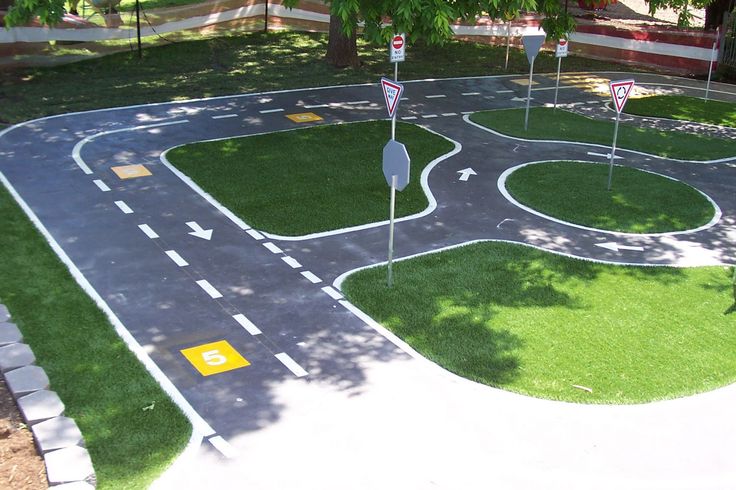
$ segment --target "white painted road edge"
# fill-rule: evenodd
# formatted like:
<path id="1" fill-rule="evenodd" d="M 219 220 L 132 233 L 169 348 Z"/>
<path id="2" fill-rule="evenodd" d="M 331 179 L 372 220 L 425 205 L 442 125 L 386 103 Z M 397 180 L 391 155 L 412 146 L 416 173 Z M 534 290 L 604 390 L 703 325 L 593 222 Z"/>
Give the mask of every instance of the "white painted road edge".
<path id="1" fill-rule="evenodd" d="M 620 232 L 589 227 L 565 221 L 542 213 L 519 202 L 513 198 L 506 188 L 506 180 L 513 172 L 523 167 L 536 164 L 541 164 L 558 162 L 561 160 L 544 160 L 527 162 L 507 169 L 501 174 L 497 182 L 498 189 L 505 199 L 515 206 L 525 211 L 553 222 L 576 228 L 603 234 L 625 237 L 659 237 L 692 234 L 708 229 L 716 225 L 720 220 L 722 216 L 722 211 L 715 201 L 709 196 L 700 190 L 686 183 L 668 176 L 647 170 L 641 169 L 634 167 L 624 167 L 625 168 L 632 168 L 684 184 L 698 192 L 708 200 L 713 207 L 714 211 L 714 215 L 709 222 L 699 227 L 692 229 L 679 231 L 655 233 L 640 233 Z M 609 163 L 603 162 L 598 162 L 574 160 L 564 160 L 574 162 L 598 165 L 609 165 Z M 623 165 L 614 164 L 617 168 Z"/>
<path id="2" fill-rule="evenodd" d="M 92 286 L 31 209 L 18 193 L 1 171 L 0 180 L 33 224 L 44 237 L 51 248 L 68 269 L 78 284 L 106 315 L 118 334 L 146 369 L 181 410 L 192 424 L 193 430 L 190 446 L 203 438 L 215 434 L 214 430 L 194 409 L 170 380 L 154 362 L 96 290 Z"/>

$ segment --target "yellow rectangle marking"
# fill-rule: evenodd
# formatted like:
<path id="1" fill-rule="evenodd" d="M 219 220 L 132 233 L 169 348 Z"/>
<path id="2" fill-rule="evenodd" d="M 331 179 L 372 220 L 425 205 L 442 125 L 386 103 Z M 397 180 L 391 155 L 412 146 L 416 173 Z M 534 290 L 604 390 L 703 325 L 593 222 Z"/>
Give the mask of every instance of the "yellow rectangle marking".
<path id="1" fill-rule="evenodd" d="M 524 79 L 520 79 L 510 80 L 510 82 L 514 83 L 521 86 L 528 86 L 529 84 L 529 80 L 525 78 Z M 536 81 L 532 81 L 532 85 L 537 85 L 540 84 Z"/>
<path id="2" fill-rule="evenodd" d="M 129 165 L 112 167 L 112 171 L 121 179 L 128 179 L 142 177 L 147 176 L 151 176 L 152 174 L 144 165 L 136 164 L 134 165 Z"/>
<path id="3" fill-rule="evenodd" d="M 323 120 L 323 118 L 311 112 L 306 113 L 290 114 L 285 116 L 294 122 L 299 123 L 319 121 Z"/>
<path id="4" fill-rule="evenodd" d="M 184 349 L 180 351 L 189 361 L 203 376 L 207 376 L 249 366 L 250 362 L 243 357 L 225 340 L 219 341 Z"/>

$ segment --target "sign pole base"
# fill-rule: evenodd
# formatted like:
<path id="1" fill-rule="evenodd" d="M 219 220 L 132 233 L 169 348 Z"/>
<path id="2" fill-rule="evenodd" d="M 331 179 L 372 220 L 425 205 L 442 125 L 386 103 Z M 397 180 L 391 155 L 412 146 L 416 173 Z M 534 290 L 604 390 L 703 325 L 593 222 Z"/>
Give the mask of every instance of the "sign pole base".
<path id="1" fill-rule="evenodd" d="M 393 285 L 393 276 L 392 269 L 393 253 L 394 231 L 395 203 L 396 186 L 397 182 L 397 175 L 392 175 L 392 183 L 390 193 L 390 218 L 389 233 L 388 256 L 388 271 L 387 284 L 390 289 Z"/>
<path id="2" fill-rule="evenodd" d="M 615 124 L 614 134 L 610 157 L 609 172 L 607 190 L 611 192 L 613 166 L 615 155 L 616 143 L 619 124 L 620 113 L 617 112 Z"/>

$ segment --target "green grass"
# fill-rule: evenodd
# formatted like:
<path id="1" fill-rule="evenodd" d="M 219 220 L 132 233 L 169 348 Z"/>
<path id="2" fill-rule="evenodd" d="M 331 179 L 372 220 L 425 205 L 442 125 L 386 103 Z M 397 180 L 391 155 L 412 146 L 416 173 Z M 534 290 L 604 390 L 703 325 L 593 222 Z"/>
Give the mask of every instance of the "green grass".
<path id="1" fill-rule="evenodd" d="M 630 99 L 625 107 L 625 112 L 645 116 L 650 116 L 697 122 L 712 124 L 736 128 L 736 103 L 725 102 L 712 100 L 706 101 L 700 98 L 681 96 L 669 96 L 662 95 Z"/>
<path id="2" fill-rule="evenodd" d="M 528 165 L 518 169 L 509 175 L 505 185 L 511 195 L 520 202 L 545 214 L 570 222 L 599 229 L 637 233 L 652 233 L 693 229 L 705 224 L 714 216 L 714 207 L 703 195 L 684 183 L 632 168 L 614 166 L 612 191 L 607 190 L 609 165 L 565 161 Z"/>
<path id="3" fill-rule="evenodd" d="M 600 144 L 610 146 L 613 140 L 614 122 L 596 120 L 566 111 L 539 107 L 530 109 L 528 131 L 524 131 L 524 109 L 509 109 L 479 112 L 470 116 L 472 121 L 507 135 L 530 139 L 549 139 Z M 665 157 L 692 160 L 709 160 L 736 156 L 736 141 L 680 132 L 668 132 L 642 128 L 620 123 L 617 143 L 617 147 L 640 151 Z"/>
<path id="4" fill-rule="evenodd" d="M 382 149 L 389 139 L 390 127 L 386 120 L 362 123 L 315 127 L 286 132 L 187 145 L 170 151 L 167 156 L 170 162 L 185 173 L 220 202 L 255 228 L 280 235 L 301 235 L 388 219 L 389 189 L 382 171 Z M 453 146 L 449 141 L 413 125 L 398 123 L 396 139 L 405 144 L 412 161 L 410 184 L 401 192 L 397 193 L 396 217 L 420 212 L 428 204 L 419 182 L 421 171 L 430 161 L 452 150 Z"/>
<path id="5" fill-rule="evenodd" d="M 455 373 L 478 382 L 537 397 L 587 403 L 637 403 L 678 397 L 710 390 L 736 381 L 736 327 L 729 268 L 715 267 L 680 269 L 657 267 L 621 267 L 568 258 L 517 245 L 498 243 L 482 243 L 394 264 L 395 286 L 387 289 L 385 268 L 373 268 L 351 275 L 342 286 L 349 299 L 428 358 Z M 592 394 L 573 387 L 575 384 L 593 389 Z"/>
<path id="6" fill-rule="evenodd" d="M 106 317 L 76 283 L 40 235 L 17 206 L 5 189 L 0 186 L 0 280 L 0 301 L 10 309 L 13 321 L 17 324 L 50 379 L 51 388 L 57 392 L 66 406 L 66 415 L 75 419 L 82 432 L 98 478 L 98 488 L 121 489 L 145 488 L 163 471 L 185 446 L 191 433 L 191 426 L 184 416 L 146 371 L 115 332 Z M 153 410 L 143 409 L 155 402 Z"/>
<path id="7" fill-rule="evenodd" d="M 117 106 L 262 91 L 353 83 L 375 82 L 393 72 L 384 47 L 360 42 L 359 48 L 363 65 L 358 69 L 335 69 L 324 61 L 327 43 L 327 35 L 313 33 L 275 32 L 267 34 L 259 33 L 182 42 L 148 49 L 140 61 L 135 53 L 122 53 L 57 67 L 0 71 L 0 122 L 18 122 L 46 115 Z M 512 49 L 508 72 L 503 69 L 506 48 L 456 41 L 441 47 L 411 46 L 407 54 L 407 62 L 400 64 L 399 79 L 409 79 L 502 74 L 528 72 L 528 63 L 522 51 Z M 597 70 L 627 70 L 621 65 L 570 56 L 563 63 L 564 71 Z M 548 53 L 541 53 L 535 61 L 535 68 L 539 73 L 556 71 L 556 59 Z"/>

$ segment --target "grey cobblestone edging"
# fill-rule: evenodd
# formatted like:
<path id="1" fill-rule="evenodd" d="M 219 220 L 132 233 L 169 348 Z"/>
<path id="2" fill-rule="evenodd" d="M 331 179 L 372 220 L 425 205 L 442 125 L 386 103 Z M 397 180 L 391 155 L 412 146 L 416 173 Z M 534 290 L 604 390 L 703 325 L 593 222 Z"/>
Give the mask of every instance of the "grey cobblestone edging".
<path id="1" fill-rule="evenodd" d="M 10 315 L 8 309 L 0 303 L 0 369 L 24 419 L 32 431 L 36 445 L 45 462 L 49 485 L 56 490 L 72 489 L 81 490 L 95 488 L 96 478 L 89 453 L 84 447 L 84 441 L 81 433 L 73 419 L 64 416 L 64 405 L 56 393 L 49 390 L 49 380 L 42 368 L 35 366 L 35 357 L 30 347 L 22 342 L 22 335 L 16 325 L 10 322 Z"/>

